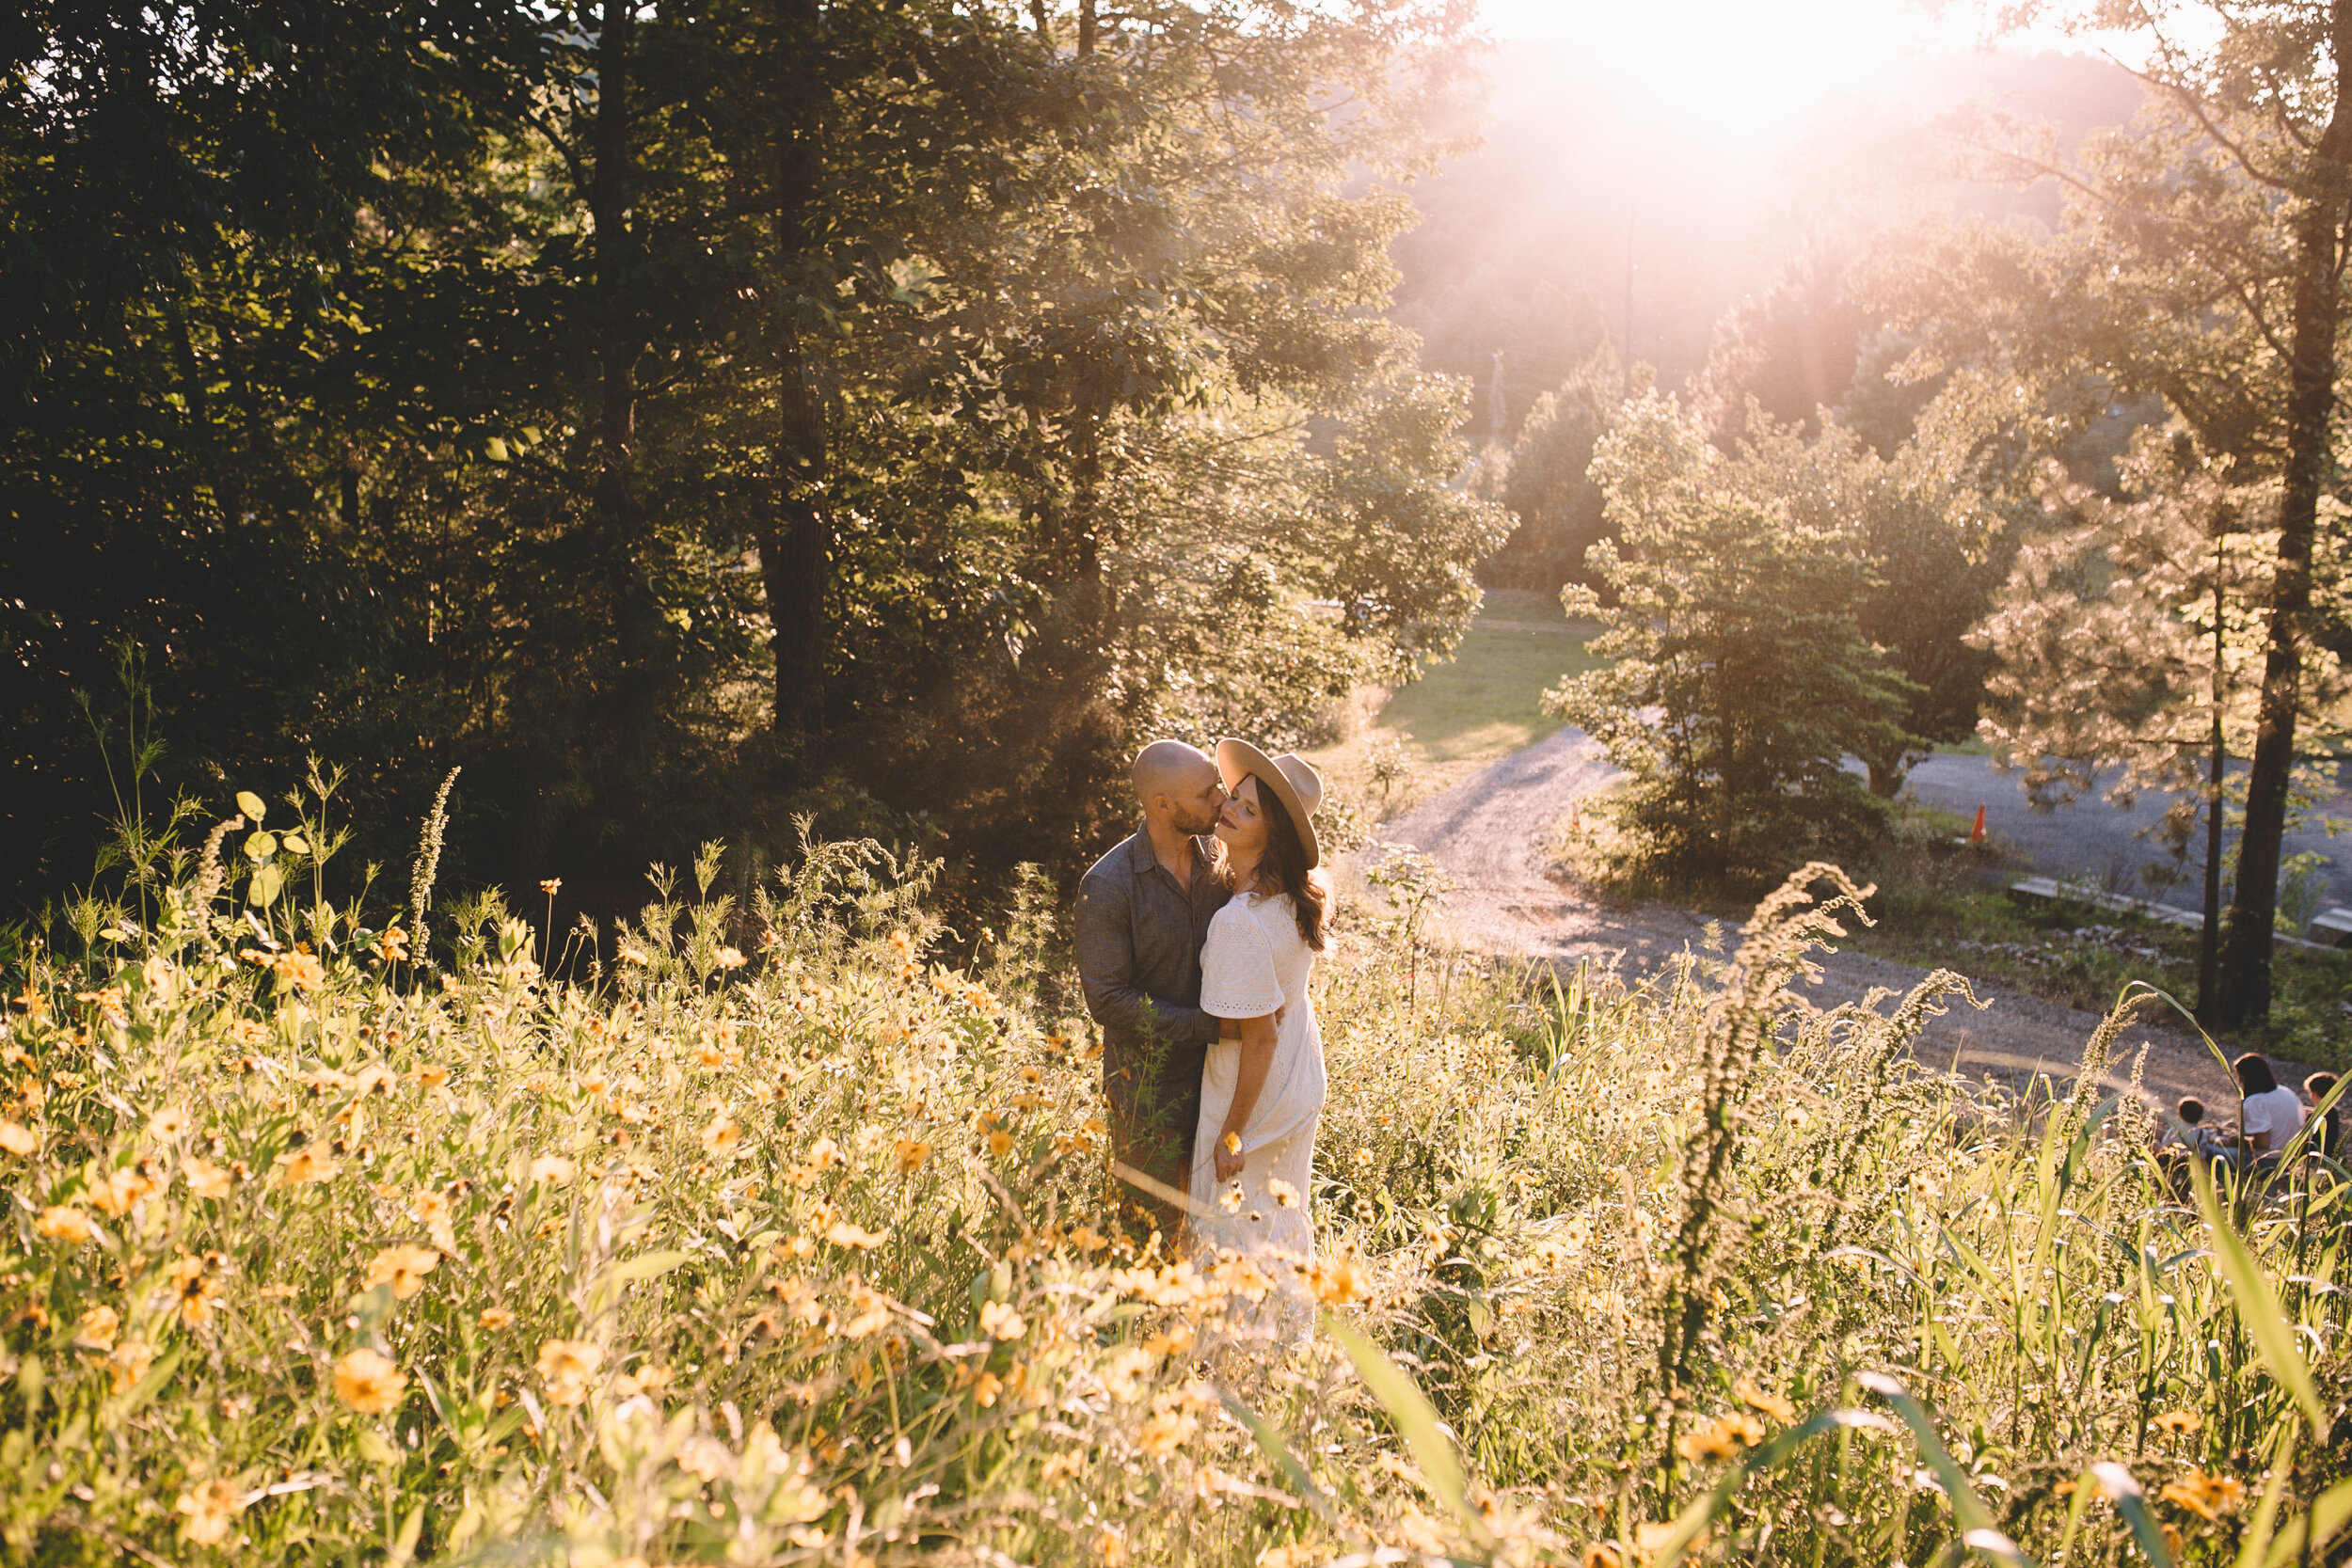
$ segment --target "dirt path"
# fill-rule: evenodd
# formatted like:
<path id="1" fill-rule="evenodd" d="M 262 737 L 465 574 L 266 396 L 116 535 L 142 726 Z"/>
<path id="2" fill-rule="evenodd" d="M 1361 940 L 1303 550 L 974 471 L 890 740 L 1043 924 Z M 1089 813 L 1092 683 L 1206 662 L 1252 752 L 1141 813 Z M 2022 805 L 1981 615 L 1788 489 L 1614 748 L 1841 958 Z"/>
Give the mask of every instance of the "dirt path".
<path id="1" fill-rule="evenodd" d="M 1557 960 L 1614 962 L 1630 976 L 1650 974 L 1686 948 L 1700 949 L 1708 922 L 1671 905 L 1613 905 L 1548 874 L 1548 841 L 1575 800 L 1609 781 L 1615 772 L 1581 731 L 1567 729 L 1487 767 L 1381 828 L 1378 840 L 1415 846 L 1434 858 L 1457 885 L 1446 900 L 1454 934 L 1470 951 Z M 2071 1079 L 2097 1016 L 1988 985 L 1977 990 L 1991 1006 L 1980 1012 L 1959 1003 L 1926 1027 L 1920 1055 L 1973 1077 L 1993 1076 L 2016 1086 L 2037 1074 Z M 2143 1039 L 2151 1044 L 2143 1083 L 2166 1102 L 2190 1092 L 2214 1101 L 2234 1097 L 2226 1077 L 2200 1042 L 2166 1031 L 2126 1030 L 2118 1054 L 2125 1066 L 2106 1078 L 2114 1088 L 2127 1088 L 2128 1063 Z M 1854 952 L 1827 955 L 1822 981 L 1806 994 L 1822 1006 L 1862 1000 L 1875 988 L 1904 993 L 1928 972 Z M 2281 1079 L 2299 1085 L 2302 1073 L 2281 1063 Z"/>

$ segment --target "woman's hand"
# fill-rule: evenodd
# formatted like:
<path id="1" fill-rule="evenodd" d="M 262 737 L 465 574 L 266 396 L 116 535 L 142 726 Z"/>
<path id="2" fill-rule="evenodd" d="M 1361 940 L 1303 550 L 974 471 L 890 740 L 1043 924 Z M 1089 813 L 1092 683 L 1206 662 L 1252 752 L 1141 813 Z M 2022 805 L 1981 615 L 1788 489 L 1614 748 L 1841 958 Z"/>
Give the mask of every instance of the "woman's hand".
<path id="1" fill-rule="evenodd" d="M 1216 1180 L 1220 1184 L 1236 1180 L 1247 1163 L 1241 1149 L 1241 1141 L 1237 1132 L 1229 1129 L 1220 1133 L 1214 1150 L 1214 1159 Z"/>

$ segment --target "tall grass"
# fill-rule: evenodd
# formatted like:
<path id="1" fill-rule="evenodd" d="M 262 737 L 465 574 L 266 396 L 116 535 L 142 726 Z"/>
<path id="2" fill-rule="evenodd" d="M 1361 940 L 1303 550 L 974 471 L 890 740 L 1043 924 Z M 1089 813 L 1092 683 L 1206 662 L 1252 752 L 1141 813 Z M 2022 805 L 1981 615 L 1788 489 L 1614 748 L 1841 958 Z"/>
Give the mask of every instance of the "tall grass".
<path id="1" fill-rule="evenodd" d="M 526 1558 L 597 1563 L 1621 1561 L 1929 1562 L 1967 1551 L 2049 1560 L 2319 1561 L 2344 1516 L 2343 1191 L 2330 1171 L 2283 1195 L 2177 1193 L 2139 1142 L 2150 1123 L 2079 1098 L 2027 1107 L 1964 1095 L 1907 1053 L 1927 1010 L 1967 1002 L 1955 975 L 1873 1008 L 1808 1013 L 1784 984 L 1838 917 L 1792 882 L 1725 951 L 1697 953 L 1657 982 L 1448 969 L 1411 982 L 1358 911 L 1319 982 L 1333 1089 L 1316 1165 L 1325 1328 L 1301 1345 L 1257 1350 L 1222 1333 L 1231 1308 L 1275 1284 L 1249 1265 L 1138 1251 L 1114 1227 L 1088 1026 L 1066 1011 L 1043 899 L 961 972 L 933 960 L 925 872 L 866 846 L 813 846 L 739 907 L 707 857 L 616 934 L 617 964 L 591 989 L 547 978 L 543 937 L 485 899 L 443 904 L 435 956 L 321 895 L 238 911 L 211 854 L 192 856 L 136 927 L 89 917 L 75 951 L 32 953 L 14 974 L 0 1138 L 12 1213 L 0 1434 L 0 1542 L 12 1560 L 399 1562 Z"/>

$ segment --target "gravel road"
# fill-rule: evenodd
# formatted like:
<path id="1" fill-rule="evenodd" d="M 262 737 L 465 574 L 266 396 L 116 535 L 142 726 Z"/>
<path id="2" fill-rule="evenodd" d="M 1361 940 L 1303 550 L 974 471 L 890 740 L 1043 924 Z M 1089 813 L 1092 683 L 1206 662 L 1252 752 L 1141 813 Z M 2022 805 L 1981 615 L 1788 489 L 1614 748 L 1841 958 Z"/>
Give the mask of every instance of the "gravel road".
<path id="1" fill-rule="evenodd" d="M 1707 922 L 1686 911 L 1661 904 L 1613 904 L 1549 875 L 1548 843 L 1576 800 L 1609 781 L 1615 771 L 1580 730 L 1567 729 L 1491 765 L 1379 829 L 1378 840 L 1413 846 L 1431 855 L 1456 883 L 1447 901 L 1455 938 L 1470 951 L 1559 960 L 1614 961 L 1629 974 L 1645 974 L 1704 940 Z M 1977 993 L 1992 1005 L 1980 1012 L 1959 1004 L 1927 1025 L 1919 1054 L 1974 1078 L 1989 1075 L 2017 1086 L 2037 1074 L 2071 1079 L 2084 1043 L 2100 1021 L 2093 1014 L 1982 985 Z M 2195 1037 L 2138 1028 L 2126 1031 L 2117 1054 L 2126 1066 L 2143 1039 L 2151 1046 L 2143 1082 L 2165 1101 L 2193 1092 L 2213 1101 L 2234 1095 L 2223 1072 Z M 1827 955 L 1822 981 L 1807 994 L 1823 1007 L 1862 999 L 1876 988 L 1903 993 L 1928 972 L 1856 953 Z M 2280 1062 L 2281 1080 L 2299 1084 L 2303 1070 Z M 2128 1086 L 2121 1071 L 2107 1078 L 2113 1088 Z"/>
<path id="2" fill-rule="evenodd" d="M 1940 752 L 1926 759 L 1909 774 L 1908 785 L 1922 800 L 1966 817 L 1983 804 L 1992 834 L 2040 873 L 2061 878 L 2083 872 L 2112 879 L 2117 891 L 2191 908 L 2201 903 L 2203 838 L 2201 832 L 2188 860 L 2189 881 L 2160 893 L 2141 879 L 2142 867 L 2165 869 L 2170 858 L 2139 832 L 2160 819 L 2169 797 L 2144 795 L 2126 812 L 2094 795 L 2045 812 L 2034 811 L 2026 799 L 2022 774 L 2001 772 L 1988 757 Z M 2321 872 L 2321 903 L 2352 906 L 2352 837 L 2332 842 L 2322 826 L 2285 834 L 2284 854 L 2314 850 L 2331 862 Z M 2345 819 L 2341 798 L 2328 808 L 2338 821 Z"/>

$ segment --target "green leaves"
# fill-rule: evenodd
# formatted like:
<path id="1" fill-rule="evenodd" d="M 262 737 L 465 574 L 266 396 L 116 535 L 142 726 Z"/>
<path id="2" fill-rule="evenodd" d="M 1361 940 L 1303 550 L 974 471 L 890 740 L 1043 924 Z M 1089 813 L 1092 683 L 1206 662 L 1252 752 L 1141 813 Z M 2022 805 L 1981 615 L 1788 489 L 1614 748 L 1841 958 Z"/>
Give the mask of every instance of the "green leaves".
<path id="1" fill-rule="evenodd" d="M 1384 1408 L 1411 1450 L 1423 1477 L 1465 1529 L 1483 1535 L 1483 1525 L 1470 1504 L 1467 1480 L 1454 1448 L 1435 1410 L 1421 1390 L 1369 1338 L 1344 1321 L 1326 1314 L 1324 1326 L 1346 1352 L 1368 1388 Z"/>
<path id="2" fill-rule="evenodd" d="M 2239 1319 L 2274 1378 L 2285 1387 L 2303 1415 L 2314 1438 L 2324 1438 L 2330 1425 L 2316 1392 L 2292 1324 L 2283 1312 L 2269 1281 L 2219 1203 L 2212 1178 L 2200 1159 L 2188 1162 L 2198 1205 L 2212 1236 L 2215 1259 L 2237 1305 Z"/>
<path id="3" fill-rule="evenodd" d="M 235 800 L 238 811 L 258 827 L 266 816 L 266 805 L 262 799 L 253 792 L 241 790 L 236 793 Z"/>

